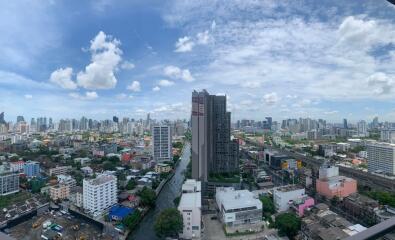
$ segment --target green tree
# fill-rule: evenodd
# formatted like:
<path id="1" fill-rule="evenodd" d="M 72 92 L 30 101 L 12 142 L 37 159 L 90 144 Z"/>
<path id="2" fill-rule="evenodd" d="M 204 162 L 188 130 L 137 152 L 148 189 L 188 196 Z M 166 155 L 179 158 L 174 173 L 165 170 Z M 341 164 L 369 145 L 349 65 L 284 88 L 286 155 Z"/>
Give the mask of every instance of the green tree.
<path id="1" fill-rule="evenodd" d="M 135 180 L 134 179 L 130 179 L 127 184 L 126 187 L 127 190 L 133 190 L 136 186 L 137 184 Z"/>
<path id="2" fill-rule="evenodd" d="M 264 215 L 265 213 L 274 214 L 275 210 L 275 207 L 273 201 L 270 197 L 264 196 L 265 197 L 261 197 L 260 200 L 262 203 L 262 208 Z"/>
<path id="3" fill-rule="evenodd" d="M 138 196 L 139 196 L 141 200 L 141 204 L 144 206 L 148 206 L 151 207 L 155 206 L 156 194 L 152 189 L 145 187 L 140 191 L 139 190 Z"/>
<path id="4" fill-rule="evenodd" d="M 183 227 L 183 219 L 181 214 L 177 209 L 173 208 L 170 208 L 163 210 L 157 218 L 154 224 L 154 229 L 157 236 L 161 238 L 172 237 L 178 237 L 178 233 L 182 231 Z"/>
<path id="5" fill-rule="evenodd" d="M 297 234 L 300 229 L 301 225 L 301 220 L 295 214 L 291 213 L 282 213 L 275 218 L 275 226 L 279 231 L 279 235 L 282 236 L 286 235 L 288 238 L 293 239 Z"/>
<path id="6" fill-rule="evenodd" d="M 116 167 L 117 166 L 113 163 L 109 161 L 105 161 L 102 166 L 103 168 L 103 170 L 115 171 Z"/>
<path id="7" fill-rule="evenodd" d="M 128 230 L 133 230 L 137 225 L 139 222 L 141 218 L 141 213 L 138 209 L 134 209 L 136 210 L 131 214 L 124 218 L 123 223 L 124 224 L 130 229 Z"/>

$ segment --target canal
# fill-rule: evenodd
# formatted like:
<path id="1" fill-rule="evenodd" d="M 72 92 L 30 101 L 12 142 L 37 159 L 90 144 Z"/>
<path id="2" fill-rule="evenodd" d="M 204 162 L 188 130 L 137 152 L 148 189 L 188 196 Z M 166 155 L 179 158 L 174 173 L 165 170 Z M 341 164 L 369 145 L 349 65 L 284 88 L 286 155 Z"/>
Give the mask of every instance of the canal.
<path id="1" fill-rule="evenodd" d="M 159 194 L 156 201 L 156 207 L 148 212 L 147 214 L 140 223 L 138 227 L 128 238 L 128 240 L 153 240 L 158 239 L 155 234 L 154 229 L 154 223 L 156 218 L 163 209 L 175 207 L 174 203 L 174 199 L 181 194 L 181 188 L 184 181 L 184 177 L 183 173 L 187 166 L 189 162 L 190 156 L 190 143 L 186 142 L 183 150 L 180 162 L 176 170 L 174 175 L 165 185 L 162 190 Z"/>

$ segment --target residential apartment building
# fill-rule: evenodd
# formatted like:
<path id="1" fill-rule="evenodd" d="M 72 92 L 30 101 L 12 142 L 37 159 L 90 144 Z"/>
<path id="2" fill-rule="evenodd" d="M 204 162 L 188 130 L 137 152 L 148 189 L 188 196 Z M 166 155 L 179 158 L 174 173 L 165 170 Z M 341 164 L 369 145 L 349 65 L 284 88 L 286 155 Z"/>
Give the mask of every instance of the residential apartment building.
<path id="1" fill-rule="evenodd" d="M 367 143 L 368 167 L 368 172 L 379 172 L 391 174 L 395 174 L 395 144 L 393 144 L 382 142 L 378 142 L 372 141 Z"/>
<path id="2" fill-rule="evenodd" d="M 226 96 L 219 96 L 211 95 L 205 90 L 200 92 L 194 91 L 192 94 L 192 111 L 191 115 L 192 129 L 192 178 L 205 182 L 207 182 L 210 173 L 224 173 L 235 172 L 239 170 L 239 164 L 238 153 L 239 149 L 237 140 L 231 140 L 231 113 L 226 111 Z"/>
<path id="3" fill-rule="evenodd" d="M 90 214 L 95 217 L 102 215 L 104 210 L 117 203 L 117 178 L 112 175 L 105 175 L 103 174 L 98 176 L 94 179 L 83 179 L 83 206 L 85 210 Z"/>
<path id="4" fill-rule="evenodd" d="M 57 200 L 61 200 L 69 198 L 70 192 L 70 186 L 65 184 L 56 184 L 58 185 L 52 186 L 50 188 L 50 198 L 55 201 Z"/>
<path id="5" fill-rule="evenodd" d="M 26 162 L 25 161 L 24 168 L 24 174 L 29 178 L 38 176 L 40 172 L 40 168 L 39 163 L 35 161 L 30 161 L 30 160 Z"/>
<path id="6" fill-rule="evenodd" d="M 274 189 L 273 194 L 273 201 L 277 212 L 281 212 L 286 211 L 291 207 L 292 207 L 293 202 L 300 201 L 306 198 L 305 189 L 302 187 L 295 185 L 289 185 L 280 187 Z"/>
<path id="7" fill-rule="evenodd" d="M 2 196 L 14 193 L 19 192 L 19 174 L 13 172 L 8 169 L 2 169 L 0 172 L 0 195 Z"/>
<path id="8" fill-rule="evenodd" d="M 247 190 L 236 190 L 232 187 L 220 187 L 216 189 L 216 202 L 219 212 L 221 222 L 223 223 L 228 232 L 235 231 L 239 228 L 244 228 L 247 226 L 253 228 L 254 225 L 260 225 L 262 222 L 262 203 L 259 199 L 255 197 L 253 193 Z"/>
<path id="9" fill-rule="evenodd" d="M 183 191 L 178 208 L 179 212 L 183 215 L 183 232 L 179 235 L 183 239 L 200 239 L 201 233 L 201 183 L 200 181 L 188 180 L 183 184 L 182 189 L 186 189 L 189 191 Z"/>
<path id="10" fill-rule="evenodd" d="M 58 166 L 54 168 L 50 168 L 49 170 L 49 174 L 50 176 L 55 175 L 55 176 L 58 175 L 63 175 L 67 174 L 71 171 L 72 167 L 70 166 Z"/>
<path id="11" fill-rule="evenodd" d="M 171 130 L 170 126 L 166 126 L 160 125 L 158 126 L 154 126 L 152 130 L 153 134 L 153 156 L 155 161 L 158 162 L 168 161 L 172 161 L 172 137 Z"/>
<path id="12" fill-rule="evenodd" d="M 24 166 L 25 162 L 23 161 L 17 161 L 15 162 L 10 162 L 10 170 L 13 172 L 19 172 L 23 171 Z"/>

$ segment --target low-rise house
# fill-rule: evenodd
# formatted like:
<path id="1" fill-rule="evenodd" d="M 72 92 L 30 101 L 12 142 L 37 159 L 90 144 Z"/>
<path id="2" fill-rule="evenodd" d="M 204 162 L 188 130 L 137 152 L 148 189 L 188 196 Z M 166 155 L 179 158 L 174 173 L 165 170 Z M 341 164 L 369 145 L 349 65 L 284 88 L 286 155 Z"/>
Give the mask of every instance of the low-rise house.
<path id="1" fill-rule="evenodd" d="M 65 184 L 57 184 L 59 185 L 51 186 L 50 189 L 50 198 L 55 201 L 57 200 L 61 200 L 66 199 L 69 197 L 70 193 L 70 186 Z"/>
<path id="2" fill-rule="evenodd" d="M 229 233 L 238 231 L 239 228 L 244 228 L 247 226 L 252 229 L 254 228 L 260 231 L 262 222 L 262 203 L 259 199 L 255 198 L 253 193 L 247 190 L 236 190 L 232 187 L 220 187 L 216 189 L 216 202 L 219 212 L 220 220 L 224 225 L 227 232 Z"/>
<path id="3" fill-rule="evenodd" d="M 289 185 L 280 187 L 274 189 L 273 194 L 273 199 L 275 207 L 277 212 L 281 212 L 286 211 L 293 205 L 293 202 L 297 202 L 301 201 L 306 198 L 305 190 L 304 188 L 297 185 Z"/>

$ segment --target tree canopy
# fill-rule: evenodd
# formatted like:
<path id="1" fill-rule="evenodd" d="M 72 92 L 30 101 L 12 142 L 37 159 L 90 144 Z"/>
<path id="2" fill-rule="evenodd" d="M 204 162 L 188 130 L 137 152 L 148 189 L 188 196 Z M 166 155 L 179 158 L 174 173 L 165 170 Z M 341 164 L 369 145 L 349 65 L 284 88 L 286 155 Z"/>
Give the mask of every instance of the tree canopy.
<path id="1" fill-rule="evenodd" d="M 178 237 L 178 233 L 182 231 L 183 227 L 183 219 L 181 214 L 177 209 L 173 208 L 170 208 L 163 210 L 157 218 L 154 225 L 154 229 L 157 236 L 161 238 L 172 237 Z"/>
<path id="2" fill-rule="evenodd" d="M 152 189 L 145 187 L 140 191 L 138 192 L 138 196 L 139 196 L 141 200 L 141 204 L 144 206 L 151 206 L 151 207 L 155 205 L 156 195 L 155 191 L 152 190 Z"/>
<path id="3" fill-rule="evenodd" d="M 261 197 L 260 200 L 262 203 L 262 209 L 264 213 L 274 214 L 275 210 L 275 207 L 273 202 L 272 199 L 266 196 L 265 197 Z"/>
<path id="4" fill-rule="evenodd" d="M 275 226 L 278 230 L 279 231 L 279 235 L 282 236 L 286 235 L 288 238 L 293 239 L 297 234 L 300 229 L 301 225 L 301 220 L 295 214 L 291 213 L 282 213 L 275 218 Z"/>

